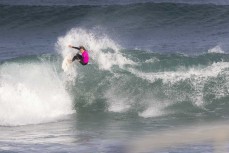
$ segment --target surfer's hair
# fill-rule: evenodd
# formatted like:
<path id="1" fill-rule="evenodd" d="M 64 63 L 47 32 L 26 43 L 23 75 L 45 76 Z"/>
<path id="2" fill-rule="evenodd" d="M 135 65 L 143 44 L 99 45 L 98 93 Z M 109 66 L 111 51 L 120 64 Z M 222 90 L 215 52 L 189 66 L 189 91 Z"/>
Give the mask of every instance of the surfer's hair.
<path id="1" fill-rule="evenodd" d="M 78 48 L 85 50 L 87 50 L 82 46 L 81 46 Z"/>

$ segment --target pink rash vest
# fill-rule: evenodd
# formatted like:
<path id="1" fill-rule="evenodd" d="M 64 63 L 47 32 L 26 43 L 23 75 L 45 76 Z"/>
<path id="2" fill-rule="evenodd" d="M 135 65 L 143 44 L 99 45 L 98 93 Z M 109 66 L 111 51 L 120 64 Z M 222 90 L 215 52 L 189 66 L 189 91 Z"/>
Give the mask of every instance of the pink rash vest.
<path id="1" fill-rule="evenodd" d="M 89 56 L 87 51 L 85 49 L 84 52 L 82 54 L 82 60 L 84 64 L 87 64 L 89 61 Z"/>

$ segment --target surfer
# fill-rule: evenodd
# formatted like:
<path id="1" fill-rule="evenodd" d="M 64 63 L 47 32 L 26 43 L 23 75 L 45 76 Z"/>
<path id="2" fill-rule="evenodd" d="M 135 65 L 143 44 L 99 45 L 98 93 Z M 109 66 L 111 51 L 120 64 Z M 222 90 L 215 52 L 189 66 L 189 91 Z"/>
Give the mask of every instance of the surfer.
<path id="1" fill-rule="evenodd" d="M 83 65 L 87 65 L 89 61 L 89 55 L 87 51 L 83 46 L 75 47 L 71 45 L 70 45 L 67 47 L 73 48 L 79 50 L 82 55 L 81 55 L 78 53 L 74 56 L 72 60 L 69 60 L 69 63 L 71 63 L 76 60 Z"/>

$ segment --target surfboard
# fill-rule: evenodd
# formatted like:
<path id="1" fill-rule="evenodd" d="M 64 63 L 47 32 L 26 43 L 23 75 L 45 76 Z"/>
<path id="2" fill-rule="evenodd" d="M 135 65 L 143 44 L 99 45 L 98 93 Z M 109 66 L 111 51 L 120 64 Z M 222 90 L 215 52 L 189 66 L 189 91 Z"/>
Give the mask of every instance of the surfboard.
<path id="1" fill-rule="evenodd" d="M 69 70 L 69 69 L 72 64 L 71 62 L 68 62 L 72 60 L 73 56 L 72 54 L 68 54 L 68 55 L 64 57 L 62 64 L 62 68 L 64 71 L 65 72 Z"/>

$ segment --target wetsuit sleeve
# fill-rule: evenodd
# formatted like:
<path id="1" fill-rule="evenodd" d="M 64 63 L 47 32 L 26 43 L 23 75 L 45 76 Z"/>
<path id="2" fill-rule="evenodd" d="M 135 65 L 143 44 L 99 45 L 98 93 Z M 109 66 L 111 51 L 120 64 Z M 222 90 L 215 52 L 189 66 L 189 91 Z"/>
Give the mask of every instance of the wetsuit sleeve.
<path id="1" fill-rule="evenodd" d="M 78 50 L 80 50 L 80 48 L 78 47 L 73 47 L 75 46 L 71 47 Z"/>

